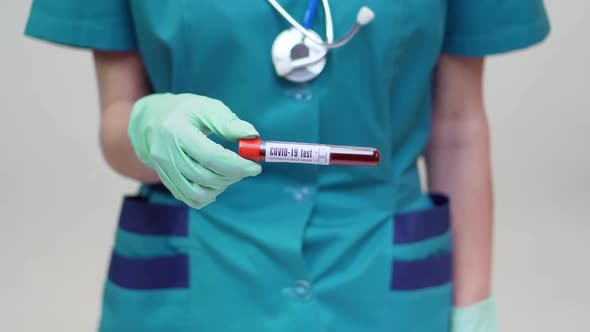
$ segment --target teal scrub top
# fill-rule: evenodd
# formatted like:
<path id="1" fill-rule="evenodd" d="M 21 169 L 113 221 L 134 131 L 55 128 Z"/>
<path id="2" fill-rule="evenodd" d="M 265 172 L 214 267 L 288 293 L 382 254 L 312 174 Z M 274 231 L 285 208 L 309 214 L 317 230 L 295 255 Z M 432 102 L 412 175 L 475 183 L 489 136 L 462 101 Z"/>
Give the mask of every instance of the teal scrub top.
<path id="1" fill-rule="evenodd" d="M 138 195 L 124 198 L 105 289 L 100 331 L 406 331 L 427 332 L 448 331 L 452 296 L 452 256 L 449 197 L 442 193 L 423 192 L 417 166 L 429 137 L 433 70 L 441 53 L 477 58 L 525 48 L 544 40 L 551 29 L 542 0 L 345 0 L 331 1 L 336 39 L 350 28 L 361 5 L 369 6 L 376 14 L 374 21 L 362 29 L 348 45 L 330 51 L 323 73 L 307 84 L 293 84 L 275 76 L 271 60 L 271 47 L 276 36 L 290 25 L 265 1 L 220 0 L 112 0 L 90 1 L 68 0 L 34 0 L 26 28 L 26 35 L 77 48 L 140 53 L 154 92 L 193 93 L 220 99 L 241 118 L 253 124 L 265 140 L 273 140 L 377 147 L 383 158 L 377 167 L 324 166 L 264 163 L 262 175 L 231 185 L 215 202 L 201 210 L 187 208 L 159 186 L 144 186 Z M 281 4 L 296 18 L 303 19 L 308 1 L 282 0 Z M 320 6 L 312 28 L 325 38 L 324 17 Z M 236 144 L 212 138 L 236 152 Z"/>

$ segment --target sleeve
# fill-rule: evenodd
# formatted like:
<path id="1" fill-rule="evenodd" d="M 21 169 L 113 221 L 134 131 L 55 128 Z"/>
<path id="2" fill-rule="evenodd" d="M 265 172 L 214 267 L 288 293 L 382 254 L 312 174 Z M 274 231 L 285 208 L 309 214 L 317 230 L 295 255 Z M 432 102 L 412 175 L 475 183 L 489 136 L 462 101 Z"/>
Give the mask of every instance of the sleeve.
<path id="1" fill-rule="evenodd" d="M 508 52 L 529 47 L 544 40 L 550 32 L 550 24 L 543 0 L 449 0 L 444 41 L 443 46 L 443 52 L 457 55 L 478 57 Z"/>
<path id="2" fill-rule="evenodd" d="M 136 49 L 133 25 L 129 8 L 128 0 L 33 0 L 25 30 L 25 35 L 55 43 L 73 47 L 117 51 L 130 51 Z"/>

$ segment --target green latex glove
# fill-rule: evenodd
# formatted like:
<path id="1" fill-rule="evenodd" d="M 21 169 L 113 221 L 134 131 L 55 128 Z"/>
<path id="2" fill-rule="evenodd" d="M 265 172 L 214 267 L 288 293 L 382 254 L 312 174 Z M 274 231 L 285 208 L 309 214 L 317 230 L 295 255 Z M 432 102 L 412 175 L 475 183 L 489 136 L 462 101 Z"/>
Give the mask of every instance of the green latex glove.
<path id="1" fill-rule="evenodd" d="M 212 141 L 208 136 L 213 133 L 226 140 L 235 141 L 241 138 L 256 137 L 260 135 L 252 125 L 240 119 L 221 102 L 217 100 L 193 94 L 167 94 L 148 95 L 135 103 L 130 116 L 128 132 L 132 145 L 139 159 L 148 166 L 156 170 L 162 182 L 176 198 L 195 208 L 199 209 L 211 203 L 230 185 L 246 177 L 258 175 L 261 171 L 261 165 L 244 158 Z"/>
<path id="2" fill-rule="evenodd" d="M 481 302 L 474 305 L 462 308 L 454 308 L 453 310 L 451 324 L 451 332 L 498 332 L 498 326 L 496 308 L 495 299 L 491 297 Z"/>

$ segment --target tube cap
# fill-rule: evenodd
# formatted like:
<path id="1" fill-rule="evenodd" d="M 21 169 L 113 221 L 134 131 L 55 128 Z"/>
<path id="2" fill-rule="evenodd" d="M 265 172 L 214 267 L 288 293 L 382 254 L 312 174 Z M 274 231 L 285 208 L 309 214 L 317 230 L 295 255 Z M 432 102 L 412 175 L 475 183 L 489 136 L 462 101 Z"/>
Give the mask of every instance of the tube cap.
<path id="1" fill-rule="evenodd" d="M 254 139 L 240 139 L 239 142 L 238 154 L 242 157 L 253 161 L 258 162 L 260 158 L 260 149 L 261 139 L 258 137 Z"/>

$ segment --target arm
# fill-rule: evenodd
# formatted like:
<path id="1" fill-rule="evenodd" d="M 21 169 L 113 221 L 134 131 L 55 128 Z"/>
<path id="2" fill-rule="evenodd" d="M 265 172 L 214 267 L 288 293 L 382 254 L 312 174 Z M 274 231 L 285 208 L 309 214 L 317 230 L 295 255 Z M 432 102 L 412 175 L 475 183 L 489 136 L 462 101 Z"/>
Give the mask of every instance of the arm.
<path id="1" fill-rule="evenodd" d="M 128 136 L 128 125 L 132 107 L 137 100 L 149 93 L 150 89 L 140 56 L 136 53 L 100 52 L 95 50 L 94 54 L 96 71 L 99 89 L 101 110 L 100 141 L 103 154 L 106 161 L 113 169 L 122 175 L 142 182 L 151 183 L 160 182 L 156 171 L 146 166 L 138 159 Z"/>
<path id="2" fill-rule="evenodd" d="M 118 53 L 94 52 L 100 93 L 101 113 L 100 141 L 104 156 L 111 167 L 122 175 L 147 183 L 161 182 L 168 188 L 174 197 L 197 209 L 212 203 L 228 186 L 248 176 L 257 176 L 261 171 L 261 166 L 240 156 L 207 138 L 210 133 L 227 140 L 236 141 L 241 138 L 260 136 L 251 124 L 239 119 L 228 107 L 218 100 L 194 94 L 152 93 L 140 56 L 136 53 Z"/>
<path id="3" fill-rule="evenodd" d="M 441 55 L 435 75 L 433 102 L 434 106 L 431 138 L 426 153 L 426 161 L 430 190 L 448 193 L 451 197 L 454 256 L 454 305 L 458 307 L 468 306 L 484 300 L 490 295 L 492 250 L 493 216 L 493 202 L 489 132 L 488 124 L 483 104 L 482 81 L 484 60 L 474 58 L 464 58 L 447 55 Z"/>

